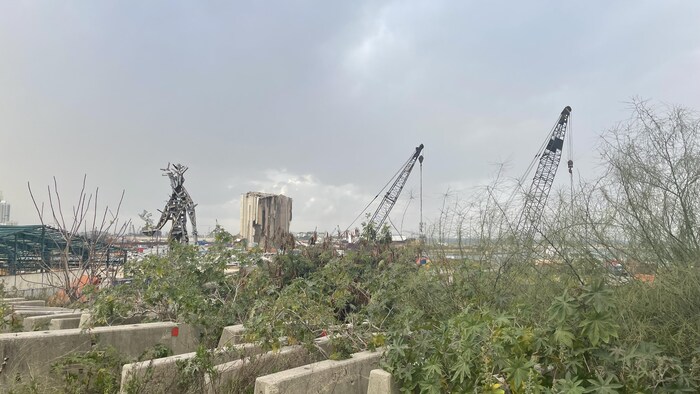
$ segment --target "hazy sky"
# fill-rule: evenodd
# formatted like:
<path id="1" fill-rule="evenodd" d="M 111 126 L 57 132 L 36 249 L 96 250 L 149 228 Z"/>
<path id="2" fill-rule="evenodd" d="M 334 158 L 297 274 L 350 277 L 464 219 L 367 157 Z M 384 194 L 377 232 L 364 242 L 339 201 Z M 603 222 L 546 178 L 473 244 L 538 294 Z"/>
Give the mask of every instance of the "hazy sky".
<path id="1" fill-rule="evenodd" d="M 41 201 L 47 201 L 46 187 L 56 175 L 67 214 L 75 200 L 84 173 L 90 188 L 100 187 L 100 204 L 115 205 L 122 190 L 126 192 L 121 217 L 138 219 L 138 212 L 161 210 L 170 193 L 169 181 L 159 172 L 169 161 L 187 164 L 186 186 L 196 203 L 200 233 L 208 231 L 217 221 L 235 233 L 239 228 L 240 195 L 248 191 L 282 192 L 294 199 L 293 231 L 330 230 L 348 225 L 420 143 L 425 144 L 424 181 L 425 217 L 436 218 L 442 196 L 448 190 L 466 194 L 492 176 L 496 163 L 508 162 L 512 178 L 520 176 L 565 105 L 571 105 L 576 169 L 580 177 L 594 177 L 599 162 L 595 149 L 599 134 L 629 116 L 627 103 L 634 96 L 700 109 L 700 2 L 696 1 L 370 1 L 198 2 L 188 1 L 0 1 L 0 189 L 12 206 L 12 219 L 26 225 L 38 221 L 25 184 L 31 183 Z M 418 204 L 418 170 L 417 166 L 391 216 L 398 225 L 407 206 L 404 229 L 417 229 Z M 566 182 L 564 163 L 557 181 Z"/>

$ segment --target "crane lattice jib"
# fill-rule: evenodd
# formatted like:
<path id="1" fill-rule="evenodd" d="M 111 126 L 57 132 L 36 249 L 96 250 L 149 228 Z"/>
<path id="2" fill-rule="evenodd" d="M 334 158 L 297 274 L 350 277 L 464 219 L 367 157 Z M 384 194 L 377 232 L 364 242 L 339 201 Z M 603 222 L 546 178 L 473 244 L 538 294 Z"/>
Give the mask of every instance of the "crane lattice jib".
<path id="1" fill-rule="evenodd" d="M 415 152 L 413 154 L 408 160 L 392 185 L 385 195 L 379 206 L 369 221 L 378 232 L 384 223 L 396 202 L 402 190 L 405 185 L 415 163 L 417 161 L 425 145 L 422 144 L 415 148 Z"/>
<path id="2" fill-rule="evenodd" d="M 569 121 L 569 118 L 572 108 L 567 105 L 561 113 L 558 121 L 553 130 L 549 141 L 543 153 L 541 154 L 538 167 L 536 171 L 531 185 L 529 191 L 525 197 L 525 204 L 517 227 L 518 233 L 525 237 L 529 238 L 533 236 L 542 216 L 546 202 L 548 198 L 562 154 L 563 144 Z"/>

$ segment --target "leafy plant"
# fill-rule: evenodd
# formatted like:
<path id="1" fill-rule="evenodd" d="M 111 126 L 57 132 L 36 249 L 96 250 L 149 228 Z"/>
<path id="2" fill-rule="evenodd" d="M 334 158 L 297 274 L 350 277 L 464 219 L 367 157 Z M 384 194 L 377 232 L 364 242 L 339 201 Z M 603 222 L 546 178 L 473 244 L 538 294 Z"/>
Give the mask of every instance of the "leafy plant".
<path id="1" fill-rule="evenodd" d="M 53 373 L 59 376 L 63 383 L 63 393 L 115 393 L 119 391 L 119 385 L 121 377 L 121 368 L 125 361 L 121 355 L 113 348 L 109 347 L 102 349 L 96 348 L 84 353 L 76 353 L 65 356 L 52 366 Z"/>
<path id="2" fill-rule="evenodd" d="M 178 393 L 200 393 L 204 385 L 205 376 L 209 375 L 215 378 L 217 374 L 214 368 L 211 352 L 203 346 L 199 346 L 194 357 L 184 360 L 180 360 L 176 361 L 177 366 L 179 371 L 176 385 Z"/>

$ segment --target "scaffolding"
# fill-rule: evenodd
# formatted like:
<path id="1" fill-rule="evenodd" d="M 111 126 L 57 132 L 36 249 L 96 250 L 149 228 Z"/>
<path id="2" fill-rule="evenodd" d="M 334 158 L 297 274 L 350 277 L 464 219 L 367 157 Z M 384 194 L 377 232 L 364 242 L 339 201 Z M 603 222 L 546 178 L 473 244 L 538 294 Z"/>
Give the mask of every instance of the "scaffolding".
<path id="1" fill-rule="evenodd" d="M 0 275 L 13 275 L 32 272 L 46 272 L 61 268 L 80 268 L 88 264 L 97 264 L 107 267 L 123 265 L 127 258 L 126 250 L 103 240 L 99 240 L 86 235 L 68 235 L 55 228 L 44 225 L 30 225 L 26 226 L 0 226 Z"/>

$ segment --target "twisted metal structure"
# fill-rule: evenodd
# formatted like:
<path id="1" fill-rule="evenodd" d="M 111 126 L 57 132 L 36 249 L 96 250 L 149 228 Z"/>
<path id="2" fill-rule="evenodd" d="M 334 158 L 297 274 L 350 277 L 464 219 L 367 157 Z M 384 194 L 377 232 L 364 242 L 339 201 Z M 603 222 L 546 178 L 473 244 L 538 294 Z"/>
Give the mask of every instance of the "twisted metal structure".
<path id="1" fill-rule="evenodd" d="M 184 174 L 189 167 L 179 164 L 175 164 L 171 167 L 169 162 L 167 168 L 161 169 L 164 173 L 163 176 L 168 176 L 170 180 L 172 191 L 171 197 L 166 204 L 159 221 L 153 228 L 142 232 L 146 235 L 152 235 L 163 227 L 167 221 L 172 221 L 172 226 L 169 235 L 169 240 L 184 243 L 188 243 L 189 239 L 187 231 L 187 215 L 190 219 L 192 224 L 192 235 L 195 243 L 197 240 L 197 235 L 195 211 L 196 206 L 184 186 Z"/>

